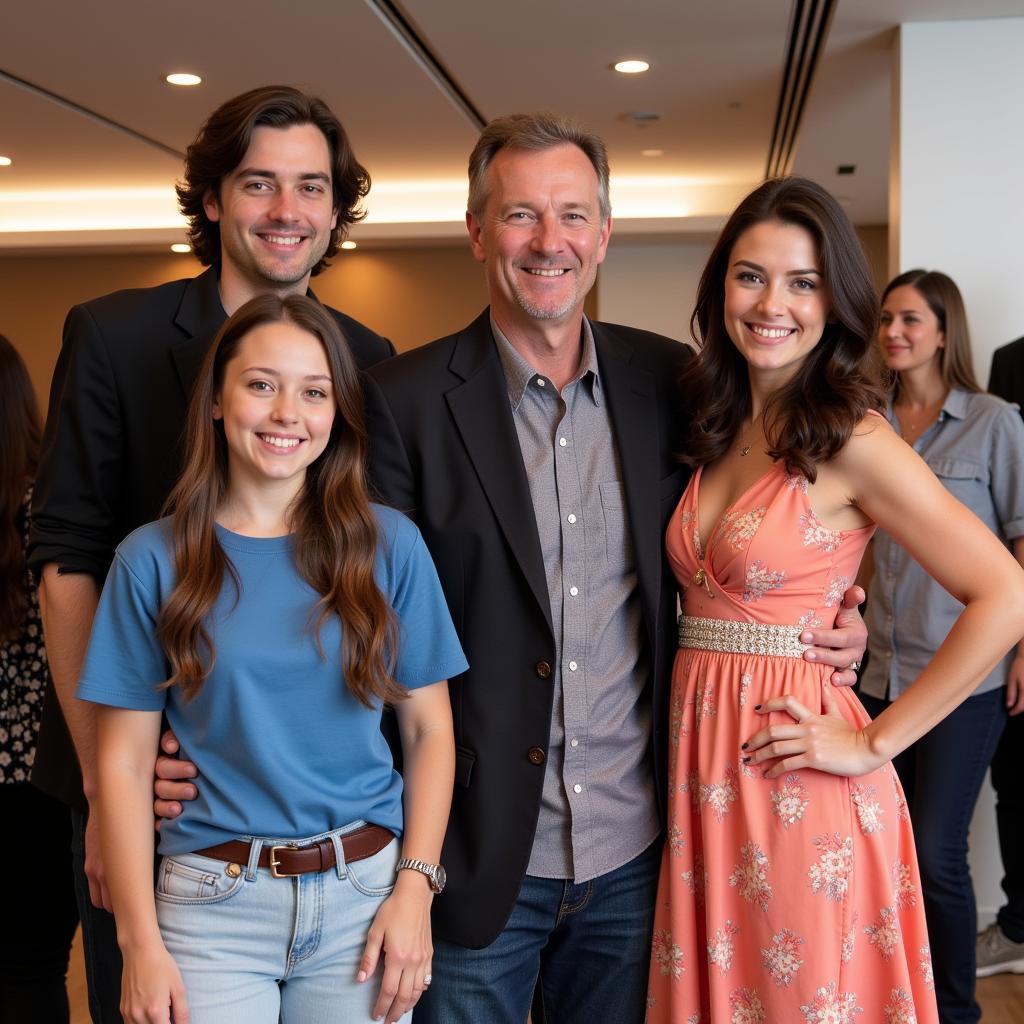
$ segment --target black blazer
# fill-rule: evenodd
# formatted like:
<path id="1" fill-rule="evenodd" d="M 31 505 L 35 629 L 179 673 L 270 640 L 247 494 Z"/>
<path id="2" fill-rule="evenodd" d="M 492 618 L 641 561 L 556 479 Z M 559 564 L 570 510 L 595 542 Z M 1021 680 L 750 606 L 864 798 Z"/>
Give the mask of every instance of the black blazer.
<path id="1" fill-rule="evenodd" d="M 1024 415 L 1024 336 L 999 348 L 993 354 L 988 390 L 1003 399 L 1018 404 L 1021 408 L 1022 415 Z"/>
<path id="2" fill-rule="evenodd" d="M 179 280 L 153 288 L 119 291 L 72 308 L 65 322 L 62 346 L 52 380 L 48 415 L 34 493 L 28 561 L 35 570 L 50 562 L 104 579 L 117 545 L 133 529 L 156 518 L 180 470 L 180 448 L 190 392 L 206 351 L 226 317 L 220 301 L 216 271 L 211 268 L 196 278 Z M 81 777 L 52 686 L 45 701 L 33 778 L 37 786 L 73 805 L 82 802 Z M 392 344 L 344 314 L 332 310 L 361 369 L 395 353 Z"/>
<path id="3" fill-rule="evenodd" d="M 439 937 L 472 948 L 484 947 L 501 932 L 510 914 L 529 860 L 541 799 L 544 770 L 532 748 L 548 748 L 553 698 L 549 679 L 555 652 L 545 574 L 533 507 L 500 362 L 486 311 L 465 330 L 372 368 L 366 389 L 372 476 L 384 500 L 407 513 L 418 523 L 434 560 L 471 669 L 450 682 L 457 752 L 456 787 L 442 858 L 448 873 L 448 888 L 434 903 L 434 928 Z M 665 782 L 668 684 L 675 641 L 676 588 L 662 555 L 664 528 L 687 478 L 676 459 L 681 413 L 675 382 L 690 349 L 664 337 L 623 327 L 593 323 L 597 356 L 619 453 L 635 551 L 643 619 L 642 642 L 650 653 L 655 778 Z"/>

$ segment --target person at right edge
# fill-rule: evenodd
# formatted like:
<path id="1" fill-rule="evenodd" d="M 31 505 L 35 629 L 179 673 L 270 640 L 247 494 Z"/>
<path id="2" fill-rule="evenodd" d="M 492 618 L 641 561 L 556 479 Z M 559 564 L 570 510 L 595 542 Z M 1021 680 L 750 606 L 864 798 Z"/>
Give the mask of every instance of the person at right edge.
<path id="1" fill-rule="evenodd" d="M 896 377 L 888 415 L 891 422 L 947 488 L 1024 561 L 1024 426 L 1014 407 L 982 391 L 974 377 L 967 321 L 961 296 L 954 282 L 942 272 L 915 269 L 896 277 L 883 292 L 879 341 L 885 361 Z M 1015 708 L 1024 706 L 1020 692 L 1024 671 L 1024 645 L 1019 645 L 987 673 L 963 703 L 893 761 L 905 791 L 916 840 L 940 1016 L 944 1024 L 976 1024 L 982 1015 L 975 998 L 976 905 L 967 857 L 969 825 L 980 788 L 1006 722 L 1007 683 L 1015 693 Z M 925 572 L 908 550 L 886 532 L 879 531 L 875 541 L 873 575 L 868 598 L 869 658 L 859 692 L 867 711 L 875 718 L 900 698 L 929 662 L 962 611 L 963 605 Z"/>
<path id="2" fill-rule="evenodd" d="M 1004 873 L 1002 882 L 1007 901 L 999 910 L 996 920 L 978 935 L 976 947 L 977 978 L 1000 973 L 1024 974 L 1024 790 L 1019 773 L 1019 752 L 1024 742 L 1024 656 L 1016 664 L 1017 672 L 1007 679 L 1006 705 L 1009 717 L 991 762 L 991 780 L 997 796 L 996 815 L 999 840 Z M 996 350 L 993 356 L 988 391 L 1020 407 L 1024 404 L 1024 336 Z"/>

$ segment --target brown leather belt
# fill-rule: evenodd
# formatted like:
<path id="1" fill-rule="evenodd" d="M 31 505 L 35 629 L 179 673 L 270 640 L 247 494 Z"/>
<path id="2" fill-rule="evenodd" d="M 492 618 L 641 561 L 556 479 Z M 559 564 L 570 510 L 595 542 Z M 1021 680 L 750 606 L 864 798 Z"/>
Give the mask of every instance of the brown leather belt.
<path id="1" fill-rule="evenodd" d="M 326 871 L 337 864 L 333 842 L 329 839 L 305 846 L 263 844 L 256 866 L 270 869 L 274 877 L 294 877 L 305 873 Z M 369 825 L 340 837 L 346 863 L 351 863 L 370 857 L 384 849 L 394 838 L 393 833 L 380 825 Z M 251 843 L 243 840 L 233 840 L 215 846 L 195 851 L 199 856 L 246 865 L 249 859 Z"/>

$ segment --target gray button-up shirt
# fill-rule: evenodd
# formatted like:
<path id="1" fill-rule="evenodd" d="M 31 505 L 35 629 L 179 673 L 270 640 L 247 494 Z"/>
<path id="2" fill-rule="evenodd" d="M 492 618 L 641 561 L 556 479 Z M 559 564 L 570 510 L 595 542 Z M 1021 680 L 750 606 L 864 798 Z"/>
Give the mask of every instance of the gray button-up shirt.
<path id="1" fill-rule="evenodd" d="M 989 394 L 951 389 L 937 420 L 913 446 L 954 497 L 972 510 L 993 532 L 1008 542 L 1024 535 L 1024 427 L 1017 407 Z M 881 529 L 874 538 L 875 571 L 870 587 L 867 614 L 870 658 L 860 685 L 863 692 L 876 697 L 896 699 L 917 677 L 942 643 L 964 606 L 933 580 L 909 554 Z M 974 691 L 979 694 L 1005 685 L 1012 651 Z M 886 415 L 898 428 L 891 406 Z"/>
<path id="2" fill-rule="evenodd" d="M 547 580 L 556 652 L 553 676 L 554 702 L 541 808 L 528 874 L 586 881 L 622 866 L 649 846 L 659 832 L 650 754 L 651 708 L 646 686 L 650 672 L 641 637 L 642 623 L 635 564 L 625 507 L 619 460 L 600 380 L 592 330 L 583 319 L 583 358 L 577 375 L 560 391 L 526 362 L 491 320 L 531 492 Z"/>

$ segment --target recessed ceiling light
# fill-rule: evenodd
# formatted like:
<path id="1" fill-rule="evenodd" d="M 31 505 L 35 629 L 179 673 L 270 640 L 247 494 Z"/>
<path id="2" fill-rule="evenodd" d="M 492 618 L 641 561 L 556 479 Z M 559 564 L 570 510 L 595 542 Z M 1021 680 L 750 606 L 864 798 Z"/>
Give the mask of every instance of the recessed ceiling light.
<path id="1" fill-rule="evenodd" d="M 353 250 L 357 248 L 357 243 L 352 240 L 346 240 L 341 243 L 340 248 L 344 250 Z"/>
<path id="2" fill-rule="evenodd" d="M 175 243 L 170 246 L 172 252 L 182 254 L 190 253 L 192 250 L 190 245 L 186 243 Z"/>
<path id="3" fill-rule="evenodd" d="M 202 78 L 196 74 L 188 73 L 173 73 L 166 76 L 166 81 L 170 84 L 180 86 L 196 86 L 202 82 Z"/>
<path id="4" fill-rule="evenodd" d="M 13 161 L 10 157 L 4 156 L 0 156 L 0 166 L 5 167 L 11 165 Z"/>
<path id="5" fill-rule="evenodd" d="M 613 66 L 615 71 L 625 74 L 636 74 L 645 72 L 649 70 L 650 65 L 647 61 L 636 59 L 630 59 L 617 62 Z"/>
<path id="6" fill-rule="evenodd" d="M 659 157 L 664 155 L 664 150 L 655 148 L 653 149 L 645 149 L 641 151 L 641 155 L 645 157 Z"/>

